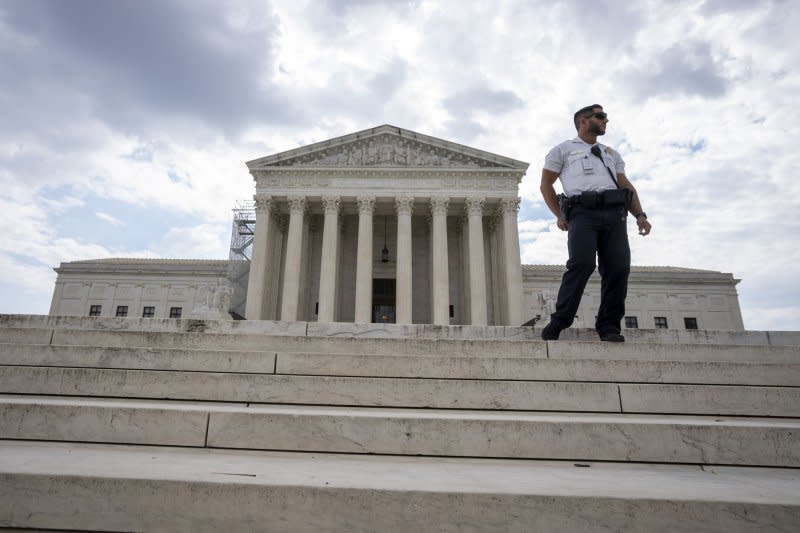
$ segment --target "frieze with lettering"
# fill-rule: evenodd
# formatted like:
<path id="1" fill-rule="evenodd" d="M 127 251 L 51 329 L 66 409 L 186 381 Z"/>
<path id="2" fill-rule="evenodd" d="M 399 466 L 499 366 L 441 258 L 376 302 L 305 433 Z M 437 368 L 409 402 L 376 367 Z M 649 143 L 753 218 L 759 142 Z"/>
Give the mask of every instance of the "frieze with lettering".
<path id="1" fill-rule="evenodd" d="M 387 194 L 399 193 L 404 191 L 435 192 L 477 191 L 484 193 L 510 194 L 516 197 L 519 180 L 518 176 L 496 177 L 474 176 L 427 178 L 411 175 L 406 176 L 390 175 L 383 177 L 369 176 L 357 177 L 351 174 L 334 177 L 328 176 L 313 177 L 309 176 L 258 176 L 257 181 L 257 189 L 258 193 L 274 195 L 310 193 L 330 195 L 335 194 L 345 194 L 367 190 L 380 191 Z"/>

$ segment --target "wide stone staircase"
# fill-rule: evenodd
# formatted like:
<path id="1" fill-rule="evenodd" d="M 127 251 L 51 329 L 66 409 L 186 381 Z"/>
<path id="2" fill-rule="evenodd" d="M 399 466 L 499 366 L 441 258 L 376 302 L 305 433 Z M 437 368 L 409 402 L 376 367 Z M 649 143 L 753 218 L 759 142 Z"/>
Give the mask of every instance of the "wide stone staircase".
<path id="1" fill-rule="evenodd" d="M 742 332 L 628 331 L 625 344 L 600 343 L 590 330 L 568 330 L 560 341 L 544 343 L 533 328 L 412 326 L 59 317 L 0 315 L 0 529 L 63 531 L 415 531 L 800 531 L 800 332 Z"/>

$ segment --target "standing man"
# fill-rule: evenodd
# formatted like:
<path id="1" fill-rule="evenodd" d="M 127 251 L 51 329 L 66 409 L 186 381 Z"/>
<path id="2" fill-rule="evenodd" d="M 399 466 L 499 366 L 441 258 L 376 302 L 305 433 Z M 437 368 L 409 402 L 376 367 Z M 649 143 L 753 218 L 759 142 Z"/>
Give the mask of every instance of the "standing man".
<path id="1" fill-rule="evenodd" d="M 562 330 L 568 328 L 575 318 L 586 283 L 594 270 L 597 256 L 601 278 L 601 300 L 594 327 L 603 341 L 625 342 L 621 332 L 621 321 L 625 312 L 625 302 L 630 265 L 630 254 L 626 226 L 628 210 L 635 217 L 640 236 L 650 234 L 651 226 L 641 206 L 636 190 L 625 175 L 624 161 L 617 152 L 597 142 L 597 137 L 605 134 L 608 118 L 601 105 L 596 104 L 579 109 L 574 115 L 574 124 L 578 132 L 578 137 L 559 144 L 547 154 L 543 170 L 540 189 L 547 205 L 557 219 L 557 226 L 568 233 L 568 262 L 557 297 L 556 308 L 542 334 L 543 340 L 557 340 Z M 554 184 L 560 178 L 564 195 L 556 195 Z"/>

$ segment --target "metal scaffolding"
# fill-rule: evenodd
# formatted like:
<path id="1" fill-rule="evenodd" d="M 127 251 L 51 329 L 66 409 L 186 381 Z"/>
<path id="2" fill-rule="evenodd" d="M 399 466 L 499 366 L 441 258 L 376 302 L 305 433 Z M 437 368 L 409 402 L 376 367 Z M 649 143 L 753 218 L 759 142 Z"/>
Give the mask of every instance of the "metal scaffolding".
<path id="1" fill-rule="evenodd" d="M 235 319 L 243 319 L 245 315 L 248 281 L 256 221 L 254 201 L 237 201 L 233 210 L 233 218 L 228 271 L 228 279 L 231 290 L 231 303 L 230 312 Z"/>

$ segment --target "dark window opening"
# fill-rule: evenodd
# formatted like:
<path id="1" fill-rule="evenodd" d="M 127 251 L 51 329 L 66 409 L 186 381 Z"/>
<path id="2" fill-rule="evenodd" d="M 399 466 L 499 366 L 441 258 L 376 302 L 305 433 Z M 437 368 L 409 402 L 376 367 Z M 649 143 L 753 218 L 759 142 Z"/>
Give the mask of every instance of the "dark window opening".
<path id="1" fill-rule="evenodd" d="M 181 318 L 182 311 L 182 307 L 171 307 L 170 310 L 169 317 L 172 318 Z"/>
<path id="2" fill-rule="evenodd" d="M 684 320 L 685 328 L 688 330 L 696 330 L 698 329 L 698 325 L 697 318 L 693 317 L 685 317 Z"/>
<path id="3" fill-rule="evenodd" d="M 374 278 L 372 286 L 373 291 L 372 296 L 372 322 L 377 323 L 396 323 L 396 280 L 388 278 Z"/>
<path id="4" fill-rule="evenodd" d="M 89 312 L 89 316 L 94 316 L 92 317 L 100 316 L 102 311 L 102 305 L 91 305 L 90 308 Z"/>
<path id="5" fill-rule="evenodd" d="M 128 315 L 128 306 L 117 306 L 116 311 L 116 317 L 127 317 Z"/>
<path id="6" fill-rule="evenodd" d="M 449 305 L 449 318 L 454 318 L 454 305 L 450 304 L 452 305 Z"/>
<path id="7" fill-rule="evenodd" d="M 654 320 L 655 328 L 660 329 L 667 329 L 668 327 L 667 318 L 665 317 L 654 317 Z"/>
<path id="8" fill-rule="evenodd" d="M 638 327 L 638 318 L 635 316 L 626 316 L 625 319 L 625 328 L 628 329 L 637 329 Z"/>
<path id="9" fill-rule="evenodd" d="M 155 306 L 146 306 L 144 307 L 143 308 L 142 317 L 145 318 L 150 318 L 154 317 Z"/>

